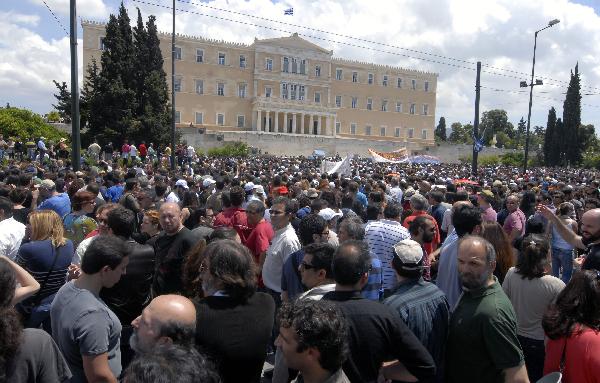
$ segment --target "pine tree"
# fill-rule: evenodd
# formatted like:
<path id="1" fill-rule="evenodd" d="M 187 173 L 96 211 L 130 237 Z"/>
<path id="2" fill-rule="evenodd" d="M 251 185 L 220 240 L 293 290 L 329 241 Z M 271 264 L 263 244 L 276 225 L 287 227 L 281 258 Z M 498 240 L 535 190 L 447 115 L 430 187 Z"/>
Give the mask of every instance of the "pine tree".
<path id="1" fill-rule="evenodd" d="M 563 107 L 563 122 L 566 135 L 564 137 L 566 144 L 566 158 L 567 164 L 574 166 L 581 163 L 583 150 L 580 140 L 581 112 L 580 78 L 577 64 L 575 67 L 575 73 L 571 72 L 571 76 L 569 85 Z"/>
<path id="2" fill-rule="evenodd" d="M 58 89 L 58 93 L 53 95 L 57 100 L 57 104 L 52 104 L 53 108 L 57 110 L 59 114 L 64 120 L 68 124 L 71 120 L 71 94 L 67 85 L 66 82 L 59 83 L 55 80 L 52 81 Z"/>
<path id="3" fill-rule="evenodd" d="M 545 135 L 544 142 L 544 161 L 546 166 L 556 166 L 555 159 L 555 146 L 553 141 L 554 137 L 554 133 L 556 128 L 556 111 L 553 106 L 548 112 L 548 116 Z"/>
<path id="4" fill-rule="evenodd" d="M 435 136 L 439 138 L 442 141 L 446 141 L 447 139 L 446 124 L 445 117 L 440 117 L 439 122 L 435 130 Z"/>

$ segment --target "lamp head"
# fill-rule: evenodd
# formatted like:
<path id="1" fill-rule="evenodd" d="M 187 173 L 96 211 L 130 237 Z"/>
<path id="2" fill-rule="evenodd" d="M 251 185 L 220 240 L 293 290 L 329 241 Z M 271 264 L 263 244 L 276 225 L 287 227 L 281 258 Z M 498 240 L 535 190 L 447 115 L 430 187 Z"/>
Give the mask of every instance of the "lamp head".
<path id="1" fill-rule="evenodd" d="M 552 27 L 554 25 L 559 23 L 561 21 L 558 19 L 554 19 L 550 21 L 549 20 L 548 26 Z"/>

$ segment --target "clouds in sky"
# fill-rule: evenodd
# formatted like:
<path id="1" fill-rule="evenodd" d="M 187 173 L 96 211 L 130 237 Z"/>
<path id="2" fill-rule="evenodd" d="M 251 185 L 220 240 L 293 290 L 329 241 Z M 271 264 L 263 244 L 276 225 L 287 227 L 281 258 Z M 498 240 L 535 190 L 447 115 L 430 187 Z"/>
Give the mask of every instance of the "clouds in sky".
<path id="1" fill-rule="evenodd" d="M 296 31 L 305 38 L 334 52 L 334 56 L 429 71 L 438 73 L 436 120 L 443 115 L 448 122 L 472 122 L 474 110 L 475 61 L 483 62 L 481 111 L 497 108 L 507 109 L 510 120 L 515 124 L 522 116 L 527 117 L 528 89 L 519 89 L 519 81 L 530 79 L 534 32 L 556 17 L 561 23 L 538 34 L 536 77 L 544 79 L 544 85 L 535 87 L 532 120 L 532 125 L 545 125 L 548 108 L 555 106 L 560 116 L 570 72 L 578 61 L 582 79 L 582 121 L 600 126 L 600 44 L 600 16 L 598 10 L 566 0 L 490 0 L 482 1 L 460 0 L 396 0 L 374 1 L 352 0 L 292 0 L 274 3 L 268 0 L 218 0 L 202 2 L 198 0 L 178 1 L 177 32 L 250 44 L 255 38 L 280 37 Z M 0 6 L 0 54 L 3 58 L 0 68 L 0 99 L 41 112 L 50 111 L 54 87 L 51 80 L 69 81 L 69 38 L 45 32 L 51 27 L 60 30 L 41 0 L 30 0 L 29 7 L 21 7 L 18 3 L 12 8 Z M 170 0 L 143 0 L 146 4 L 131 0 L 124 3 L 135 23 L 135 6 L 140 7 L 145 18 L 150 14 L 156 14 L 160 31 L 171 31 Z M 115 0 L 78 0 L 78 13 L 83 18 L 106 22 L 109 12 L 115 12 L 120 3 Z M 68 0 L 46 0 L 66 27 L 68 22 Z M 283 10 L 294 6 L 294 16 L 283 16 Z M 249 17 L 244 14 L 275 20 L 280 23 Z M 343 36 L 350 36 L 378 43 L 370 43 Z M 238 13 L 224 12 L 216 8 Z"/>

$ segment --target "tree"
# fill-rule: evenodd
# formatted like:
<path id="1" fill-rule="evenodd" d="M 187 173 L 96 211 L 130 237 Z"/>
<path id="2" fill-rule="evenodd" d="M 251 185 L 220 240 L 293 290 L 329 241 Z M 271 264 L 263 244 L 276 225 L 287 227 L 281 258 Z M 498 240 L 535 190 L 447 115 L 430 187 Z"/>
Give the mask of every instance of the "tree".
<path id="1" fill-rule="evenodd" d="M 480 135 L 483 135 L 484 144 L 489 145 L 494 135 L 502 132 L 506 133 L 509 138 L 514 138 L 514 126 L 508 120 L 507 112 L 505 110 L 497 109 L 483 112 L 481 121 L 479 128 Z"/>
<path id="2" fill-rule="evenodd" d="M 451 134 L 448 140 L 455 143 L 473 144 L 472 131 L 473 128 L 471 124 L 462 125 L 461 123 L 456 122 L 451 125 Z"/>
<path id="3" fill-rule="evenodd" d="M 517 149 L 522 146 L 523 147 L 525 146 L 525 142 L 527 138 L 526 135 L 526 129 L 527 123 L 522 116 L 519 122 L 518 122 L 515 139 L 514 141 L 515 145 L 516 150 Z"/>
<path id="4" fill-rule="evenodd" d="M 554 133 L 556 129 L 556 111 L 553 106 L 548 112 L 548 116 L 546 128 L 546 132 L 544 142 L 544 161 L 546 166 L 552 167 L 557 165 L 557 158 L 555 150 Z"/>
<path id="5" fill-rule="evenodd" d="M 52 81 L 58 89 L 58 93 L 53 95 L 57 100 L 57 104 L 51 104 L 58 112 L 61 118 L 63 118 L 66 123 L 70 123 L 71 119 L 71 93 L 66 83 L 66 82 L 59 83 L 55 80 Z"/>
<path id="6" fill-rule="evenodd" d="M 442 141 L 446 141 L 447 139 L 446 124 L 445 117 L 440 117 L 439 122 L 435 130 L 435 137 L 439 138 Z"/>
<path id="7" fill-rule="evenodd" d="M 566 160 L 568 165 L 578 165 L 582 160 L 583 149 L 580 141 L 581 111 L 580 77 L 578 70 L 578 63 L 575 67 L 575 73 L 571 72 L 571 77 L 563 107 L 563 121 L 565 133 L 564 140 L 566 144 Z"/>
<path id="8" fill-rule="evenodd" d="M 0 124 L 4 137 L 14 137 L 23 140 L 43 136 L 47 138 L 49 142 L 57 143 L 60 138 L 68 137 L 66 133 L 61 132 L 54 127 L 46 123 L 41 116 L 28 110 L 13 107 L 11 108 L 0 108 Z"/>

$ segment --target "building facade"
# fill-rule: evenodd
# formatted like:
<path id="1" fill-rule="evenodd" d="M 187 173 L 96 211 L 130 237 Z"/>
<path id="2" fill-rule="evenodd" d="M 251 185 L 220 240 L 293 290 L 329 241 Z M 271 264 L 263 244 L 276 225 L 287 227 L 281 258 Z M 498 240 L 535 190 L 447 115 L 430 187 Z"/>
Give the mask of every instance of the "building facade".
<path id="1" fill-rule="evenodd" d="M 176 74 L 175 79 L 176 103 L 176 122 L 179 129 L 204 128 L 215 131 L 248 131 L 350 138 L 372 140 L 397 141 L 399 146 L 422 147 L 434 146 L 434 138 L 437 74 L 401 68 L 335 58 L 331 52 L 294 34 L 288 37 L 258 40 L 248 45 L 181 35 L 176 35 Z M 106 24 L 102 23 L 83 21 L 83 63 L 85 69 L 94 57 L 100 63 Z M 171 66 L 171 34 L 159 34 L 165 70 L 170 80 Z"/>

